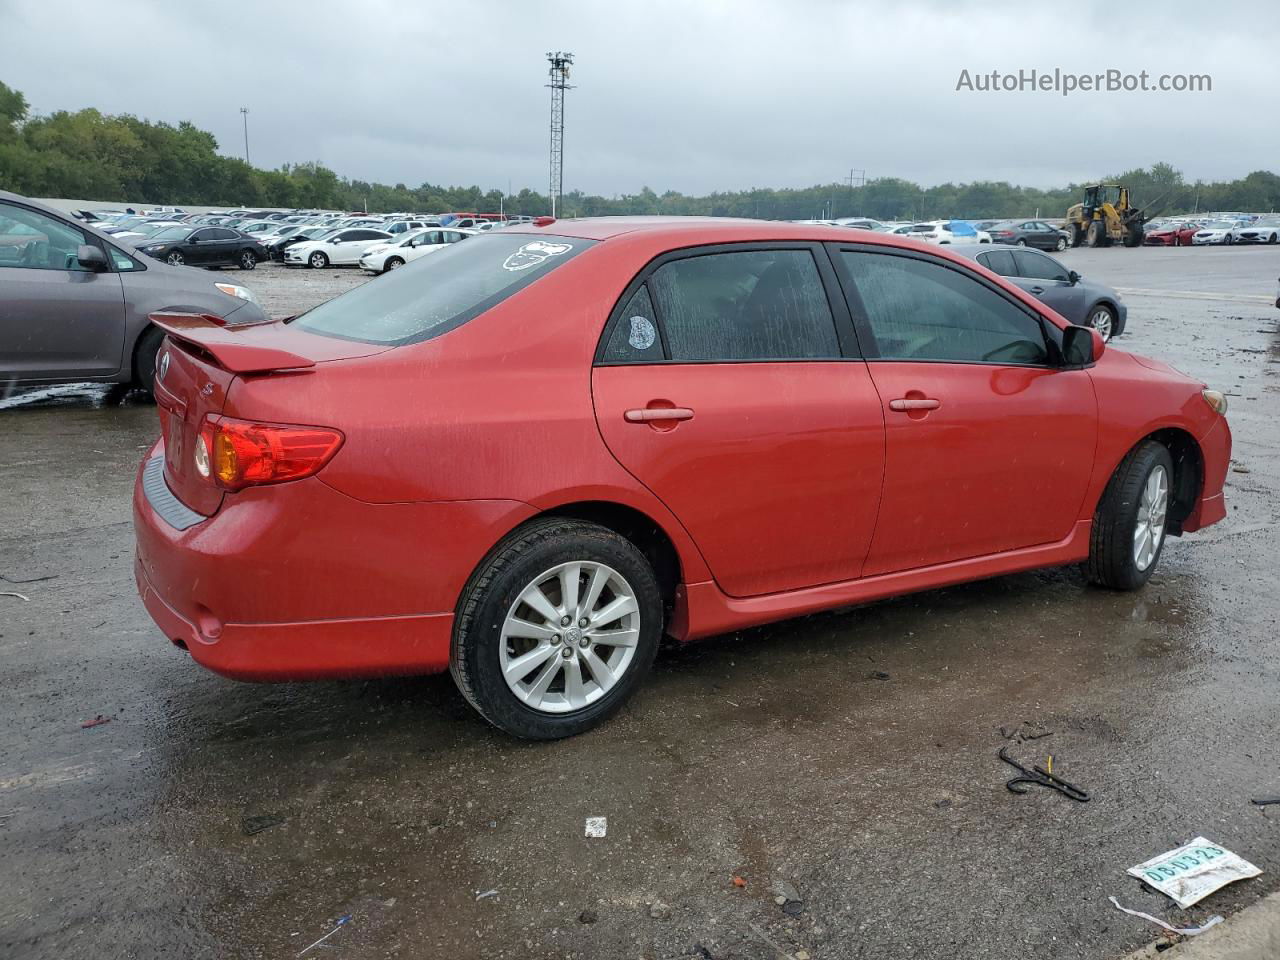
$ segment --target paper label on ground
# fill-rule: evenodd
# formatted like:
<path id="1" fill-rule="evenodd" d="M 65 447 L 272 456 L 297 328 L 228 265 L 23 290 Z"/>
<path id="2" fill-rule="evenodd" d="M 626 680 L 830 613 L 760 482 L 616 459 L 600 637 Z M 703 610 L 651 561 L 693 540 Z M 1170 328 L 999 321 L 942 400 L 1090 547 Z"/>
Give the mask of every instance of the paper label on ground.
<path id="1" fill-rule="evenodd" d="M 1235 881 L 1261 875 L 1260 869 L 1233 853 L 1203 837 L 1197 837 L 1189 843 L 1131 868 L 1127 872 L 1168 896 L 1184 909 L 1194 904 L 1222 887 Z"/>

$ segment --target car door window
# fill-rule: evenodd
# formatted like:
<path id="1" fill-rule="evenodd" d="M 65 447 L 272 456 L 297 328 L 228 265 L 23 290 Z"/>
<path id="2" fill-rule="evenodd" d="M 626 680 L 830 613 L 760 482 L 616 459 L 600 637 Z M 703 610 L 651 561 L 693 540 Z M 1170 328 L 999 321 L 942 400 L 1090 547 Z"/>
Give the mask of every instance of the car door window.
<path id="1" fill-rule="evenodd" d="M 1020 249 L 1014 252 L 1018 275 L 1024 278 L 1046 280 L 1062 282 L 1069 282 L 1069 276 L 1066 269 L 1051 257 L 1029 250 Z"/>
<path id="2" fill-rule="evenodd" d="M 1038 321 L 971 275 L 938 262 L 914 257 L 857 251 L 842 251 L 841 256 L 861 301 L 863 316 L 883 360 L 934 361 L 968 363 L 1045 364 L 1049 357 L 1044 334 Z"/>
<path id="3" fill-rule="evenodd" d="M 602 358 L 605 363 L 655 362 L 664 360 L 664 351 L 657 327 L 657 321 L 647 284 L 642 284 L 628 302 L 615 323 Z"/>
<path id="4" fill-rule="evenodd" d="M 214 239 L 221 241 L 228 241 L 238 239 L 239 235 L 236 231 L 220 228 L 211 231 Z"/>
<path id="5" fill-rule="evenodd" d="M 86 235 L 80 230 L 53 218 L 24 207 L 0 202 L 0 268 L 9 267 L 85 272 L 87 268 L 80 265 L 77 257 L 79 245 L 87 243 Z"/>
<path id="6" fill-rule="evenodd" d="M 1017 276 L 1014 260 L 1012 252 L 1005 250 L 995 250 L 981 254 L 978 258 L 978 261 L 992 271 L 1002 276 L 1009 277 Z"/>
<path id="7" fill-rule="evenodd" d="M 838 358 L 840 354 L 833 318 L 812 252 L 792 249 L 717 253 L 684 258 L 667 263 L 656 270 L 650 282 L 650 292 L 665 334 L 672 361 L 780 360 Z"/>

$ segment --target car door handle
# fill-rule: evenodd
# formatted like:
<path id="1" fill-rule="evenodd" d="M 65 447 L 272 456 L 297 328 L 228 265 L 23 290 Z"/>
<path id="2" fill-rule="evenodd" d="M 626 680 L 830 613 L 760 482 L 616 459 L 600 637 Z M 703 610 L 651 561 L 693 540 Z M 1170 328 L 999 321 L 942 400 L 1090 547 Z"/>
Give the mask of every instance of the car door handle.
<path id="1" fill-rule="evenodd" d="M 632 409 L 624 411 L 624 419 L 631 423 L 647 423 L 655 421 L 685 421 L 693 418 L 694 413 L 693 409 L 678 407 L 650 407 L 641 409 Z"/>
<path id="2" fill-rule="evenodd" d="M 1044 292 L 1044 288 L 1040 286 L 1034 286 L 1029 289 L 1034 294 L 1040 294 Z"/>
<path id="3" fill-rule="evenodd" d="M 899 412 L 907 412 L 917 410 L 931 410 L 939 408 L 941 404 L 940 400 L 932 398 L 900 398 L 891 400 L 889 406 L 892 411 Z"/>

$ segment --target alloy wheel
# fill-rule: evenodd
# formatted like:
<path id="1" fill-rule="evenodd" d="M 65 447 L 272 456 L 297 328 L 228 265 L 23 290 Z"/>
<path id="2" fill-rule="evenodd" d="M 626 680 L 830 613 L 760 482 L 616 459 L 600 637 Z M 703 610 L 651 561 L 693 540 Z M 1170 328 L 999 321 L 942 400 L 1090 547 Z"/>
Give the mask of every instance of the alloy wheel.
<path id="1" fill-rule="evenodd" d="M 1139 571 L 1145 571 L 1152 565 L 1164 537 L 1169 485 L 1167 473 L 1163 465 L 1156 465 L 1152 470 L 1144 486 L 1138 509 L 1134 535 L 1133 554 L 1135 565 Z"/>
<path id="2" fill-rule="evenodd" d="M 617 685 L 633 661 L 640 636 L 640 613 L 635 591 L 622 575 L 605 564 L 586 560 L 563 563 L 544 572 L 527 585 L 508 610 L 500 635 L 500 668 L 509 689 L 526 706 L 540 712 L 558 714 L 582 709 L 603 698 Z"/>
<path id="3" fill-rule="evenodd" d="M 185 263 L 185 259 L 180 252 L 175 251 L 170 253 L 166 259 L 169 264 L 176 265 L 182 265 Z"/>
<path id="4" fill-rule="evenodd" d="M 1089 316 L 1088 325 L 1092 327 L 1100 333 L 1105 343 L 1110 340 L 1113 334 L 1113 325 L 1112 316 L 1109 310 L 1105 308 L 1099 307 Z"/>

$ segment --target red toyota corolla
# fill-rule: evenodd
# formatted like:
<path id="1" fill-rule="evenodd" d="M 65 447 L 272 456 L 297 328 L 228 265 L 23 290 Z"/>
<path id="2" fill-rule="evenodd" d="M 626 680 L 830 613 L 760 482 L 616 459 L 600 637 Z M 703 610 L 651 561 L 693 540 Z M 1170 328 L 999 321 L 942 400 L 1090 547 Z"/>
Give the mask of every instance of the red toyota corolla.
<path id="1" fill-rule="evenodd" d="M 231 328 L 197 317 L 168 316 L 155 388 L 164 434 L 142 463 L 134 497 L 138 590 L 163 632 L 201 664 L 234 679 L 271 680 L 452 672 L 465 697 L 492 723 L 520 737 L 553 738 L 584 731 L 618 708 L 644 679 L 663 633 L 685 640 L 833 607 L 1031 568 L 1083 563 L 1092 582 L 1121 590 L 1142 587 L 1158 561 L 1164 538 L 1220 521 L 1231 441 L 1222 395 L 1158 362 L 1115 350 L 991 272 L 935 246 L 842 228 L 743 221 L 618 219 L 548 222 L 473 237 L 287 321 Z"/>
<path id="2" fill-rule="evenodd" d="M 1161 245 L 1188 246 L 1192 245 L 1192 238 L 1197 231 L 1201 229 L 1202 225 L 1188 222 L 1176 222 L 1163 225 L 1145 234 L 1144 241 L 1145 245 Z"/>

